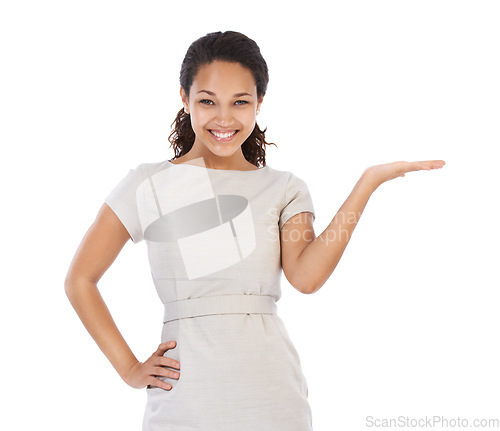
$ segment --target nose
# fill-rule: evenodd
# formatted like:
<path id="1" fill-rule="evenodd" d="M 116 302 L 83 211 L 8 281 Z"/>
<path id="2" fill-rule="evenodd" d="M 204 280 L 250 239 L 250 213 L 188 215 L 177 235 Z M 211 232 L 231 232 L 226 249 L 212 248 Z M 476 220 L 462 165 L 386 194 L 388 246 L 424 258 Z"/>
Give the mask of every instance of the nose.
<path id="1" fill-rule="evenodd" d="M 232 113 L 230 108 L 223 107 L 219 107 L 219 109 L 217 109 L 215 123 L 220 126 L 224 128 L 229 126 L 232 122 Z"/>

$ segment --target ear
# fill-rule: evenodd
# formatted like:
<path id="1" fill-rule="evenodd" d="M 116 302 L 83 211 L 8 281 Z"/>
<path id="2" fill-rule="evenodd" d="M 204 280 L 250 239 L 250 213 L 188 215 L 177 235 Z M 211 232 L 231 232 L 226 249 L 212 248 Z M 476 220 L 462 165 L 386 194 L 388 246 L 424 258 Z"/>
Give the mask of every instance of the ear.
<path id="1" fill-rule="evenodd" d="M 260 96 L 262 97 L 258 100 L 257 109 L 258 110 L 260 110 L 261 105 L 263 101 L 264 96 Z"/>
<path id="2" fill-rule="evenodd" d="M 189 107 L 189 99 L 183 87 L 181 85 L 180 90 L 180 94 L 182 101 L 183 104 L 185 108 L 188 107 Z M 185 110 L 188 111 L 188 109 Z"/>

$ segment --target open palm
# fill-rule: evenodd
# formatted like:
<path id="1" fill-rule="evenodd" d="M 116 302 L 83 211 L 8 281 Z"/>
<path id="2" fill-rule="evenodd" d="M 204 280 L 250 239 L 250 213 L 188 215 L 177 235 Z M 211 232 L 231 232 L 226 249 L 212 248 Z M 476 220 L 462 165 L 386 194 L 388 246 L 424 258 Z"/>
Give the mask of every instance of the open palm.
<path id="1" fill-rule="evenodd" d="M 441 169 L 446 163 L 442 160 L 428 160 L 426 161 L 415 161 L 411 162 L 403 161 L 399 161 L 383 164 L 371 166 L 365 170 L 364 174 L 370 178 L 375 188 L 385 182 L 398 177 L 404 177 L 407 172 L 422 170 Z"/>

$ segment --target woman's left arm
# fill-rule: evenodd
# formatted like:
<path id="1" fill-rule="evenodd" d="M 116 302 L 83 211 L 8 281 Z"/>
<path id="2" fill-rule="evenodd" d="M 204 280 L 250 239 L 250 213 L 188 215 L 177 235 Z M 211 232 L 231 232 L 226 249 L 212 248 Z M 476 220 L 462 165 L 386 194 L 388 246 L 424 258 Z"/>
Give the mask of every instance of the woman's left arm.
<path id="1" fill-rule="evenodd" d="M 372 193 L 384 182 L 399 177 L 403 177 L 407 172 L 442 168 L 446 162 L 440 160 L 409 162 L 402 161 L 372 166 L 365 170 L 346 200 L 325 230 L 317 238 L 314 232 L 312 214 L 304 212 L 291 217 L 285 224 L 281 232 L 281 257 L 283 270 L 288 281 L 300 292 L 309 294 L 317 291 L 323 286 L 335 269 L 346 247 L 366 205 Z"/>

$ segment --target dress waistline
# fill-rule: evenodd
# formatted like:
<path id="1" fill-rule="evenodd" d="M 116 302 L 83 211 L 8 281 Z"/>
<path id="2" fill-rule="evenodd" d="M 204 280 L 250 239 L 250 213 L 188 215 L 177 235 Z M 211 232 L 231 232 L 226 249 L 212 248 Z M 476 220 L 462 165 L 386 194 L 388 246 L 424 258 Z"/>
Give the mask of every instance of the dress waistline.
<path id="1" fill-rule="evenodd" d="M 274 297 L 270 295 L 236 294 L 234 295 L 215 295 L 169 302 L 164 304 L 164 314 L 163 323 L 165 323 L 184 318 L 220 314 L 276 314 L 277 308 Z"/>

